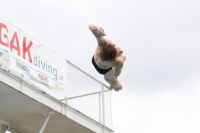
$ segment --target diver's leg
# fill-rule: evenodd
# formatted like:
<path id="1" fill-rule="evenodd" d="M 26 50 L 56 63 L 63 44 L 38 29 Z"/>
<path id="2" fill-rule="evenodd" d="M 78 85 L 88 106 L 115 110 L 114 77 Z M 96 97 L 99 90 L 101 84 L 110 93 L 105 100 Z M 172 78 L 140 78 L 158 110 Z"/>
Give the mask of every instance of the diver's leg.
<path id="1" fill-rule="evenodd" d="M 110 89 L 113 89 L 114 87 L 115 91 L 118 91 L 122 89 L 122 86 L 119 82 L 116 76 L 115 75 L 115 68 L 112 68 L 111 70 L 104 75 L 104 79 L 110 84 Z"/>
<path id="2" fill-rule="evenodd" d="M 104 77 L 105 81 L 106 81 L 110 84 L 110 82 L 109 77 L 108 79 L 105 75 Z M 111 84 L 109 88 L 111 91 L 114 87 L 111 86 Z"/>
<path id="3" fill-rule="evenodd" d="M 105 82 L 106 80 L 109 84 L 109 79 L 108 78 L 104 76 Z"/>
<path id="4" fill-rule="evenodd" d="M 114 68 L 114 73 L 117 78 L 121 73 L 122 71 L 122 69 L 123 68 L 119 69 Z"/>

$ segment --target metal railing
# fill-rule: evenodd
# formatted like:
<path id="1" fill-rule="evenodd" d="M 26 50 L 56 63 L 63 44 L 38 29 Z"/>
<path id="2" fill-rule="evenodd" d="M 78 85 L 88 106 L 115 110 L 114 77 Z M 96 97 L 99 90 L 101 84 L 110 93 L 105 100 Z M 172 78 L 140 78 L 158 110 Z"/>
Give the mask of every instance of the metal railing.
<path id="1" fill-rule="evenodd" d="M 105 124 L 105 92 L 108 92 L 113 91 L 109 89 L 109 87 L 95 78 L 82 70 L 78 67 L 73 64 L 67 60 L 65 61 L 74 68 L 76 69 L 85 75 L 89 77 L 101 85 L 101 91 L 94 92 L 80 95 L 71 97 L 67 97 L 66 96 L 65 101 L 67 105 L 67 101 L 72 99 L 79 98 L 92 95 L 98 94 L 98 98 L 99 104 L 98 102 L 99 110 L 99 121 L 97 121 L 103 125 L 102 130 L 103 133 L 104 133 L 104 128 L 106 127 Z M 109 90 L 105 90 L 106 87 Z M 62 101 L 65 99 L 60 100 Z M 112 117 L 111 120 L 112 122 Z"/>

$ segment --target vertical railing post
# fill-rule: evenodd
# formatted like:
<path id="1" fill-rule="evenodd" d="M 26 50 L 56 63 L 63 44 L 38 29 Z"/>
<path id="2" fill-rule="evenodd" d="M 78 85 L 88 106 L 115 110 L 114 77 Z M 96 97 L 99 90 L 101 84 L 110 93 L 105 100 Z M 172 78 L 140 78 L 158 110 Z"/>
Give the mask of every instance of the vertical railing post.
<path id="1" fill-rule="evenodd" d="M 102 122 L 103 126 L 102 129 L 102 133 L 104 133 L 105 123 L 105 109 L 104 96 L 104 85 L 102 85 L 102 114 L 103 124 Z"/>
<path id="2" fill-rule="evenodd" d="M 65 115 L 67 115 L 67 111 L 68 103 L 68 99 L 65 95 Z"/>
<path id="3" fill-rule="evenodd" d="M 68 105 L 68 99 L 65 95 L 65 105 Z"/>
<path id="4" fill-rule="evenodd" d="M 99 91 L 99 123 L 101 123 L 101 96 L 100 98 L 101 94 L 100 96 L 101 93 Z"/>

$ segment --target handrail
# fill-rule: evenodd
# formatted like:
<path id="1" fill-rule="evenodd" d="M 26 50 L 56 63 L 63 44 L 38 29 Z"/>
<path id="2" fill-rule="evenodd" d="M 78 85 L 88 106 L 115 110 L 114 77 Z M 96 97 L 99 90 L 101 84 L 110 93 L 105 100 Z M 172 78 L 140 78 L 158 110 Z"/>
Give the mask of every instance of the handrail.
<path id="1" fill-rule="evenodd" d="M 95 78 L 84 71 L 78 67 L 67 60 L 66 61 L 66 62 L 78 70 L 86 75 L 94 80 L 102 85 L 104 85 L 104 88 L 105 86 L 108 90 L 109 88 L 109 87 Z"/>
<path id="2" fill-rule="evenodd" d="M 77 96 L 70 97 L 67 99 L 72 99 L 86 96 L 95 94 L 102 93 L 102 91 L 97 91 L 99 92 L 95 92 L 81 95 Z M 105 90 L 104 92 L 113 91 L 111 90 Z M 63 100 L 64 100 L 64 99 L 63 98 Z M 61 101 L 62 101 L 62 100 L 61 99 Z"/>

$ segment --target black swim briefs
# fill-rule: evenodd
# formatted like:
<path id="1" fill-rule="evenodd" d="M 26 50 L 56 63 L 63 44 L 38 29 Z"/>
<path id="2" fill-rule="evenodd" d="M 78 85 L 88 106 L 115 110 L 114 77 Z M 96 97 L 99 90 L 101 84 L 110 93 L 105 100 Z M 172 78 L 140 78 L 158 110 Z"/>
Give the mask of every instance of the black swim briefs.
<path id="1" fill-rule="evenodd" d="M 111 67 L 108 69 L 102 69 L 98 67 L 94 59 L 94 57 L 93 55 L 92 62 L 92 63 L 95 68 L 99 73 L 104 75 L 109 71 L 113 68 Z"/>

